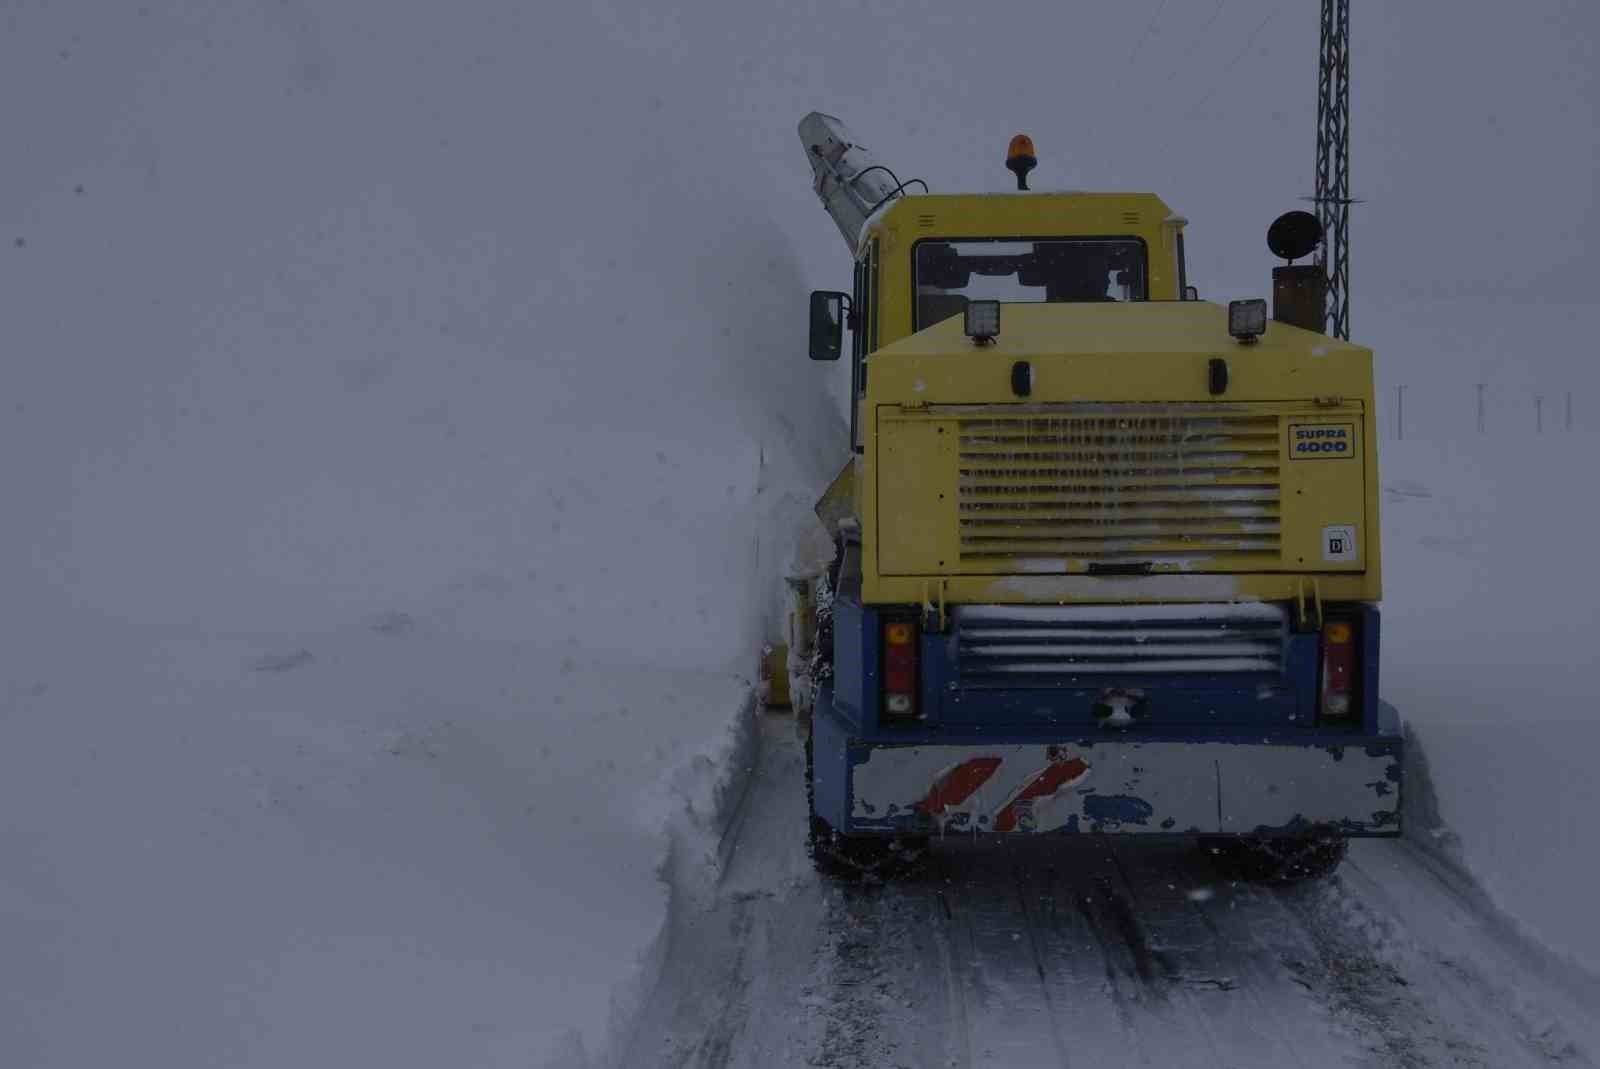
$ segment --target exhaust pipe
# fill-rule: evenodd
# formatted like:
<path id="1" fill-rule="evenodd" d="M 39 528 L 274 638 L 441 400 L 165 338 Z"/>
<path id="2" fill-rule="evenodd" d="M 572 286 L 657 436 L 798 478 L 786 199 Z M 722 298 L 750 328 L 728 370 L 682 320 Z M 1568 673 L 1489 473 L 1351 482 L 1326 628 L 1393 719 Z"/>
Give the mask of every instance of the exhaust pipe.
<path id="1" fill-rule="evenodd" d="M 1281 266 L 1273 269 L 1273 320 L 1320 333 L 1325 332 L 1325 317 L 1327 280 L 1321 265 Z"/>
<path id="2" fill-rule="evenodd" d="M 1326 314 L 1327 278 L 1323 267 L 1316 264 L 1295 266 L 1294 261 L 1310 255 L 1323 240 L 1323 228 L 1316 216 L 1304 211 L 1293 211 L 1280 216 L 1269 228 L 1267 238 L 1269 250 L 1290 263 L 1273 269 L 1273 320 L 1320 333 L 1325 332 Z"/>

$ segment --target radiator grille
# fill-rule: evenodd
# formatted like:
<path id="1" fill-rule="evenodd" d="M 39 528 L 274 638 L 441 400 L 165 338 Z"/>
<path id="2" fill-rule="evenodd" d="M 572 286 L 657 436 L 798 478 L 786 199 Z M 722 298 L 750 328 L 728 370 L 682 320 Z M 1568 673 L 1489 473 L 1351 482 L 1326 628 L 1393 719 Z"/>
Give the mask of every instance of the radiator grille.
<path id="1" fill-rule="evenodd" d="M 1069 405 L 1030 406 L 1011 415 L 988 410 L 959 415 L 959 527 L 961 560 L 984 569 L 1068 570 L 1070 564 L 1150 562 L 1206 570 L 1277 566 L 1281 558 L 1279 417 L 1232 405 Z"/>
<path id="2" fill-rule="evenodd" d="M 968 685 L 1046 686 L 1070 681 L 1071 677 L 1187 673 L 1280 673 L 1288 626 L 1286 608 L 1268 604 L 1171 604 L 1138 606 L 964 606 L 955 613 L 961 682 Z"/>

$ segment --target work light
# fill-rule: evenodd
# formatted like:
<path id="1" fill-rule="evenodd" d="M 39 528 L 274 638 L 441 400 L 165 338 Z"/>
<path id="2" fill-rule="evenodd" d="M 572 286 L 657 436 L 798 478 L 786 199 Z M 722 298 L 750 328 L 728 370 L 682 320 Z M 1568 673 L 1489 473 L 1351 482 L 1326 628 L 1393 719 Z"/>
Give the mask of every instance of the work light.
<path id="1" fill-rule="evenodd" d="M 1251 343 L 1265 333 L 1267 324 L 1267 307 L 1265 299 L 1234 300 L 1228 305 L 1229 331 L 1231 336 L 1243 343 Z"/>
<path id="2" fill-rule="evenodd" d="M 985 344 L 1000 334 L 1000 302 L 996 300 L 971 301 L 966 305 L 964 322 L 966 335 L 979 344 Z"/>

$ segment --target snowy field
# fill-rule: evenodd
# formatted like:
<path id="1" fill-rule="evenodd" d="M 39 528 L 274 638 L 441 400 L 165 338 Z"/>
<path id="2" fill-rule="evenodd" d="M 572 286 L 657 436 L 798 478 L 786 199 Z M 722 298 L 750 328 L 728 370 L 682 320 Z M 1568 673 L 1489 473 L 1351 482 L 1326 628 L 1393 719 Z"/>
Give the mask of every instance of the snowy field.
<path id="1" fill-rule="evenodd" d="M 1600 927 L 1593 922 L 1590 888 L 1600 872 L 1600 797 L 1590 759 L 1600 745 L 1600 699 L 1596 699 L 1594 638 L 1600 585 L 1586 566 L 1600 507 L 1589 491 L 1600 443 L 1592 433 L 1462 437 L 1445 442 L 1385 441 L 1382 454 L 1385 538 L 1384 693 L 1419 735 L 1431 764 L 1445 822 L 1460 838 L 1466 861 L 1495 900 L 1553 950 L 1600 972 Z"/>
<path id="2" fill-rule="evenodd" d="M 568 1069 L 703 1058 L 705 1064 L 882 1064 L 875 1027 L 917 1065 L 1007 1038 L 1054 1043 L 1004 1000 L 1035 969 L 1011 904 L 975 916 L 922 899 L 846 900 L 817 883 L 799 852 L 793 751 L 747 714 L 758 644 L 775 635 L 782 573 L 818 550 L 808 508 L 843 457 L 838 381 L 804 361 L 805 290 L 849 283 L 843 250 L 808 188 L 793 123 L 813 107 L 837 111 L 883 156 L 941 190 L 1006 188 L 997 153 L 1018 128 L 1041 145 L 1038 188 L 1153 188 L 1191 218 L 1191 272 L 1209 299 L 1260 295 L 1266 286 L 1265 223 L 1309 191 L 1314 9 L 1269 4 L 1123 6 L 1048 33 L 1000 34 L 982 6 L 577 5 L 276 0 L 24 3 L 0 10 L 0 309 L 0 1066 L 507 1066 Z M 1317 988 L 1310 1008 L 1333 1055 L 1372 1065 L 1594 1063 L 1583 969 L 1600 970 L 1600 933 L 1585 909 L 1597 862 L 1593 683 L 1596 369 L 1584 262 L 1593 244 L 1594 26 L 1573 5 L 1544 0 L 1539 18 L 1509 8 L 1466 21 L 1433 4 L 1363 8 L 1356 27 L 1356 334 L 1380 351 L 1380 405 L 1406 386 L 1406 440 L 1385 442 L 1386 690 L 1425 744 L 1448 832 L 1423 841 L 1478 875 L 1445 893 L 1384 852 L 1360 856 L 1346 896 L 1286 904 L 1233 888 L 1204 901 L 1225 937 L 1178 968 L 1186 1007 L 1251 1037 L 1248 1018 L 1300 1003 L 1220 1001 L 1225 980 Z M 911 937 L 909 1006 L 865 981 L 860 948 L 897 946 Z M 1538 217 L 1460 224 L 1525 176 L 1529 157 L 1542 165 Z M 1012 893 L 1011 868 L 956 867 L 972 898 Z M 1427 986 L 1413 1001 L 1382 1002 L 1358 982 L 1397 974 Z M 1029 889 L 1066 898 L 1109 872 L 1086 857 L 1084 884 L 1041 873 Z M 1091 947 L 1120 922 L 1091 910 L 1079 935 Z M 1217 146 L 1243 128 L 1256 148 L 1249 167 Z M 943 971 L 952 939 L 967 939 L 975 971 Z M 1153 903 L 1150 923 L 1190 923 L 1189 905 Z M 1138 957 L 1116 959 L 1112 989 L 1143 981 Z M 1475 383 L 1485 382 L 1490 434 L 1473 433 Z M 1059 5 L 1030 4 L 1013 17 L 1056 27 Z M 1260 956 L 1279 935 L 1306 972 Z M 1174 857 L 1171 871 L 1203 891 L 1205 874 Z M 1448 1002 L 1438 1029 L 1404 1022 Z M 1159 872 L 1125 882 L 1161 897 Z"/>

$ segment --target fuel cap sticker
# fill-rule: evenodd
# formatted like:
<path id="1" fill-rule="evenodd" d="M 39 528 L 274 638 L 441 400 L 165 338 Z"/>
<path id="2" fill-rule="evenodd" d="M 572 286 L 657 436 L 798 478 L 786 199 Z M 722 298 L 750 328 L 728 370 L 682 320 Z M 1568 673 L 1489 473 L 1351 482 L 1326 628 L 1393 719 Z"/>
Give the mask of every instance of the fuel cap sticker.
<path id="1" fill-rule="evenodd" d="M 1355 527 L 1350 525 L 1331 525 L 1323 528 L 1323 554 L 1325 562 L 1339 563 L 1354 562 L 1358 560 L 1357 532 Z"/>

